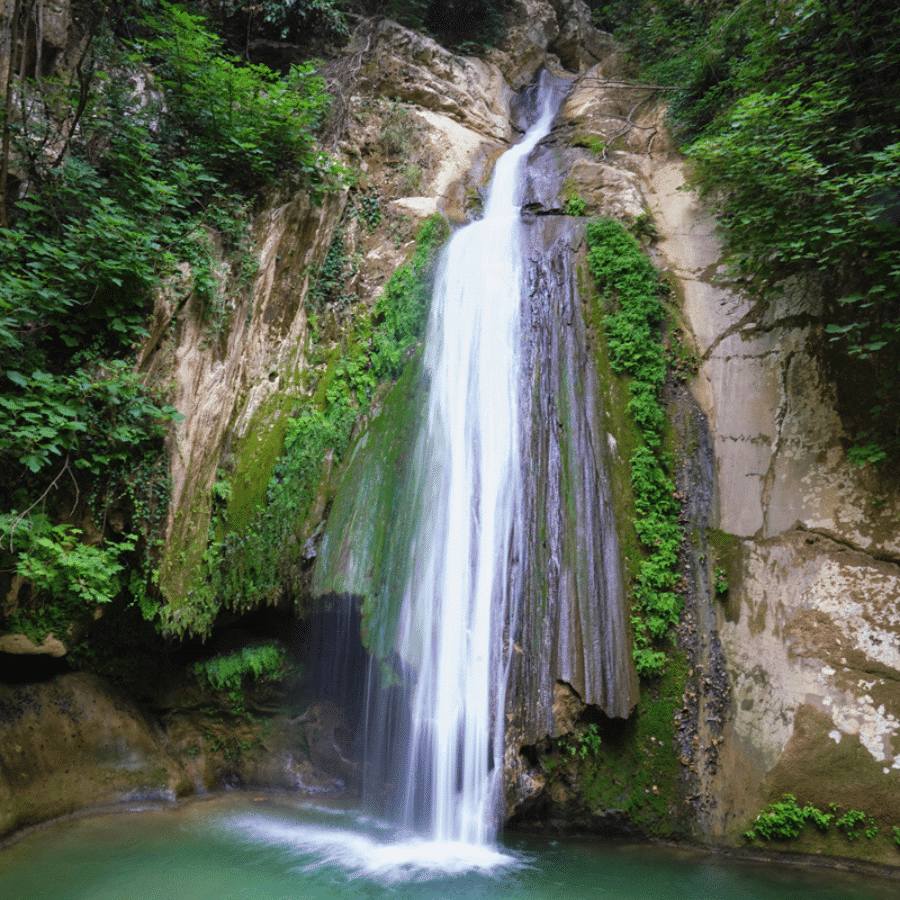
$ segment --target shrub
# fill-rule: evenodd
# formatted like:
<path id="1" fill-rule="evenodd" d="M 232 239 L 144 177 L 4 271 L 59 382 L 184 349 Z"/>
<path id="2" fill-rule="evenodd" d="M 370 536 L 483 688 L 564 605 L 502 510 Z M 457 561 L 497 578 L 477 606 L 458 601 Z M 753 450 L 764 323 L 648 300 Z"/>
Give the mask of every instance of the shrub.
<path id="1" fill-rule="evenodd" d="M 196 678 L 213 689 L 233 693 L 239 691 L 246 682 L 265 684 L 281 680 L 287 675 L 287 654 L 283 647 L 273 644 L 266 644 L 216 656 L 195 664 L 193 670 Z"/>
<path id="2" fill-rule="evenodd" d="M 784 794 L 781 801 L 770 803 L 766 810 L 759 813 L 753 823 L 752 828 L 746 833 L 747 839 L 782 840 L 792 838 L 800 834 L 807 822 L 811 822 L 821 831 L 827 831 L 834 816 L 809 805 L 800 809 L 793 794 Z"/>

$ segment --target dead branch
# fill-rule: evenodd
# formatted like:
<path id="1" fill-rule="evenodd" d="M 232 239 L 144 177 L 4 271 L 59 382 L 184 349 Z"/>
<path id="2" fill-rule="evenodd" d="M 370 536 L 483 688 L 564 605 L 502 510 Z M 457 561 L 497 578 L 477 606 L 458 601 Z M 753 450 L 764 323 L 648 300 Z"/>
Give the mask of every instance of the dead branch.
<path id="1" fill-rule="evenodd" d="M 77 482 L 69 466 L 69 460 L 70 454 L 67 453 L 63 466 L 45 490 L 38 499 L 15 518 L 10 526 L 10 553 L 14 552 L 13 538 L 15 530 L 21 522 L 34 508 L 43 503 L 50 491 L 54 489 L 64 473 L 68 471 L 73 481 L 76 491 L 76 498 L 72 510 L 73 514 L 80 498 L 80 493 Z"/>
<path id="2" fill-rule="evenodd" d="M 323 130 L 323 138 L 330 141 L 330 148 L 334 151 L 343 133 L 349 107 L 349 100 L 348 96 L 356 82 L 364 61 L 371 50 L 375 26 L 382 16 L 369 19 L 363 19 L 354 30 L 350 44 L 351 46 L 364 35 L 366 40 L 363 48 L 337 61 L 325 75 L 327 89 L 334 99 L 329 114 L 327 123 Z"/>
<path id="3" fill-rule="evenodd" d="M 595 83 L 604 87 L 613 87 L 637 90 L 664 91 L 684 90 L 686 88 L 681 85 L 667 85 L 649 84 L 630 81 L 608 79 L 601 76 L 591 76 L 583 79 L 578 83 Z"/>

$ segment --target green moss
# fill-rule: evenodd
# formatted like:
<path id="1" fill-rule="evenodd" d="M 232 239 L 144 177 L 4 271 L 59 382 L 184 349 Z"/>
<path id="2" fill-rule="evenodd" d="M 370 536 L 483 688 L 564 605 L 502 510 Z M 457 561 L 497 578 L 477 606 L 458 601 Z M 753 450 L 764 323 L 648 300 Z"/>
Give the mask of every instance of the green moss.
<path id="1" fill-rule="evenodd" d="M 715 554 L 716 562 L 726 568 L 730 575 L 740 564 L 742 542 L 740 537 L 711 527 L 708 531 L 708 540 Z"/>
<path id="2" fill-rule="evenodd" d="M 417 516 L 405 489 L 411 472 L 411 455 L 415 447 L 418 421 L 426 394 L 420 356 L 418 352 L 386 397 L 380 411 L 352 452 L 336 490 L 316 568 L 313 589 L 316 595 L 335 593 L 351 594 L 361 599 L 363 642 L 375 656 L 384 657 L 390 654 L 398 607 L 394 600 L 402 596 L 405 550 L 412 542 Z"/>
<path id="3" fill-rule="evenodd" d="M 662 837 L 674 835 L 679 829 L 682 804 L 680 788 L 682 768 L 676 750 L 676 714 L 681 705 L 688 667 L 680 652 L 670 655 L 664 674 L 652 685 L 642 684 L 639 704 L 629 721 L 607 720 L 599 728 L 600 741 L 592 744 L 592 752 L 584 755 L 581 765 L 581 780 L 585 801 L 591 810 L 621 810 L 645 833 Z M 562 759 L 553 756 L 554 764 L 544 769 L 551 774 L 562 768 Z"/>
<path id="4" fill-rule="evenodd" d="M 576 147 L 581 147 L 586 149 L 598 156 L 603 156 L 606 148 L 605 142 L 601 139 L 599 135 L 581 133 L 572 137 L 572 145 Z"/>
<path id="5" fill-rule="evenodd" d="M 278 459 L 283 451 L 285 438 L 289 425 L 291 412 L 297 408 L 302 401 L 298 386 L 283 393 L 273 394 L 265 400 L 251 418 L 246 428 L 245 437 L 236 448 L 233 474 L 230 479 L 231 488 L 225 515 L 228 531 L 241 530 L 248 525 L 265 499 L 266 488 Z"/>

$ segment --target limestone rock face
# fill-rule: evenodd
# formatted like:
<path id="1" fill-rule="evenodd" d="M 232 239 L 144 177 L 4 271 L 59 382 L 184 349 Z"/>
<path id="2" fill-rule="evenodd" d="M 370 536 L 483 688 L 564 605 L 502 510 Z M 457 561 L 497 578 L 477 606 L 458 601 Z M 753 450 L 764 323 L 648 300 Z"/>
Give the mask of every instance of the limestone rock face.
<path id="1" fill-rule="evenodd" d="M 900 539 L 896 526 L 900 509 L 897 475 L 853 466 L 847 459 L 848 438 L 841 409 L 840 358 L 823 337 L 823 302 L 814 282 L 791 283 L 770 304 L 756 303 L 716 279 L 724 272 L 712 215 L 690 193 L 677 190 L 684 177 L 677 159 L 642 160 L 646 193 L 660 231 L 659 262 L 679 279 L 700 363 L 692 389 L 709 422 L 716 471 L 712 521 L 724 533 L 731 550 L 715 561 L 728 571 L 727 602 L 716 604 L 713 626 L 721 640 L 731 693 L 715 764 L 703 771 L 709 837 L 732 841 L 766 801 L 787 792 L 823 808 L 832 802 L 871 813 L 880 824 L 896 820 L 900 781 Z"/>
<path id="2" fill-rule="evenodd" d="M 172 489 L 166 556 L 161 567 L 160 585 L 169 602 L 182 602 L 205 549 L 212 499 L 210 492 L 227 447 L 244 458 L 244 491 L 252 488 L 253 458 L 277 457 L 286 425 L 285 407 L 290 411 L 291 397 L 300 395 L 299 379 L 303 368 L 307 323 L 302 301 L 312 269 L 324 256 L 345 200 L 344 194 L 329 195 L 319 208 L 303 193 L 277 198 L 255 220 L 253 232 L 261 263 L 251 292 L 223 298 L 225 325 L 217 332 L 204 305 L 190 289 L 190 283 L 157 298 L 150 338 L 144 346 L 140 366 L 149 379 L 172 385 L 172 403 L 184 417 L 169 440 Z"/>
<path id="3" fill-rule="evenodd" d="M 664 113 L 659 92 L 631 79 L 627 68 L 611 50 L 601 62 L 584 71 L 576 80 L 561 114 L 571 134 L 571 144 L 592 148 L 599 148 L 605 159 L 610 151 L 623 150 L 640 155 L 671 149 L 671 141 L 662 123 Z"/>
<path id="4" fill-rule="evenodd" d="M 282 187 L 252 220 L 252 238 L 260 266 L 250 291 L 226 295 L 219 328 L 191 290 L 189 276 L 157 299 L 150 337 L 143 347 L 140 366 L 150 380 L 173 385 L 172 401 L 184 418 L 170 437 L 172 499 L 160 585 L 168 602 L 177 608 L 186 601 L 206 549 L 215 483 L 221 472 L 231 479 L 233 526 L 252 515 L 257 501 L 261 500 L 294 407 L 303 397 L 309 335 L 306 300 L 339 223 L 343 229 L 347 251 L 358 259 L 344 289 L 357 303 L 371 306 L 396 268 L 408 258 L 417 221 L 437 211 L 457 221 L 466 219 L 467 196 L 489 175 L 490 164 L 510 139 L 507 86 L 497 66 L 452 54 L 432 40 L 384 19 L 360 27 L 346 54 L 346 124 L 335 145 L 338 153 L 362 179 L 358 191 L 378 200 L 382 226 L 372 234 L 349 211 L 347 191 L 328 194 L 319 206 L 304 192 Z M 324 308 L 317 316 L 318 335 L 325 342 L 340 340 L 343 312 Z M 401 132 L 392 145 L 385 133 L 390 122 Z"/>
<path id="5" fill-rule="evenodd" d="M 695 445 L 677 473 L 684 520 L 711 538 L 706 548 L 696 547 L 689 602 L 678 639 L 692 650 L 688 679 L 676 730 L 682 774 L 695 792 L 685 799 L 691 811 L 688 829 L 707 842 L 736 844 L 760 808 L 786 791 L 823 809 L 830 803 L 867 811 L 883 830 L 896 820 L 900 767 L 900 536 L 900 486 L 896 474 L 852 466 L 846 455 L 852 437 L 854 372 L 824 336 L 824 301 L 815 279 L 794 280 L 771 302 L 760 303 L 729 286 L 713 212 L 685 190 L 683 164 L 664 129 L 659 95 L 628 81 L 628 71 L 613 54 L 577 76 L 551 136 L 534 153 L 558 159 L 560 176 L 534 176 L 528 188 L 529 210 L 540 216 L 570 212 L 573 199 L 586 215 L 609 215 L 628 224 L 649 213 L 659 234 L 643 238 L 649 254 L 675 287 L 698 362 L 697 373 L 672 409 L 684 446 Z M 603 824 L 584 803 L 576 772 L 552 779 L 536 757 L 552 744 L 536 745 L 533 762 L 508 749 L 507 810 L 528 819 L 602 829 Z M 714 600 L 714 570 L 729 583 L 724 597 Z"/>
<path id="6" fill-rule="evenodd" d="M 861 808 L 892 820 L 900 818 L 900 694 L 896 687 L 900 647 L 900 566 L 871 557 L 812 532 L 793 529 L 776 538 L 744 543 L 739 596 L 728 605 L 733 620 L 724 622 L 721 632 L 732 675 L 735 712 L 730 732 L 736 749 L 747 754 L 747 767 L 765 777 L 772 789 L 800 794 L 822 809 L 834 801 L 846 808 Z M 735 784 L 721 784 L 725 808 L 738 806 L 744 798 Z M 847 768 L 848 753 L 853 759 L 852 774 Z"/>
<path id="7" fill-rule="evenodd" d="M 0 91 L 5 92 L 8 74 L 10 70 L 10 53 L 13 58 L 14 67 L 27 73 L 30 78 L 36 74 L 45 76 L 51 73 L 59 57 L 67 50 L 73 37 L 71 0 L 44 0 L 40 4 L 39 29 L 30 23 L 27 36 L 19 34 L 13 47 L 10 41 L 11 22 L 16 5 L 15 0 L 0 0 L 0 31 L 4 36 L 0 44 Z"/>
<path id="8" fill-rule="evenodd" d="M 174 799 L 188 788 L 182 769 L 166 749 L 163 739 L 134 705 L 95 676 L 74 673 L 43 684 L 14 686 L 0 684 L 0 835 L 92 805 L 135 799 Z"/>

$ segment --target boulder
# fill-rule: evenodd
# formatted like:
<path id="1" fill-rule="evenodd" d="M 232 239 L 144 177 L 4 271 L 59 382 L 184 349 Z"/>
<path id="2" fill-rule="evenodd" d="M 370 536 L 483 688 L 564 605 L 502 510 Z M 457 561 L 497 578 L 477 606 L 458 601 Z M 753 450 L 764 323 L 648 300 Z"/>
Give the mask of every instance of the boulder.
<path id="1" fill-rule="evenodd" d="M 87 674 L 68 674 L 46 683 L 19 685 L 0 685 L 0 835 L 94 805 L 137 799 L 174 799 L 191 789 L 183 770 L 170 754 L 158 729 L 132 702 L 101 679 Z"/>
<path id="2" fill-rule="evenodd" d="M 55 658 L 60 658 L 66 655 L 68 648 L 50 632 L 40 644 L 36 644 L 32 639 L 23 634 L 8 634 L 0 635 L 0 653 L 7 653 L 13 655 L 25 655 L 29 656 L 46 655 Z"/>

